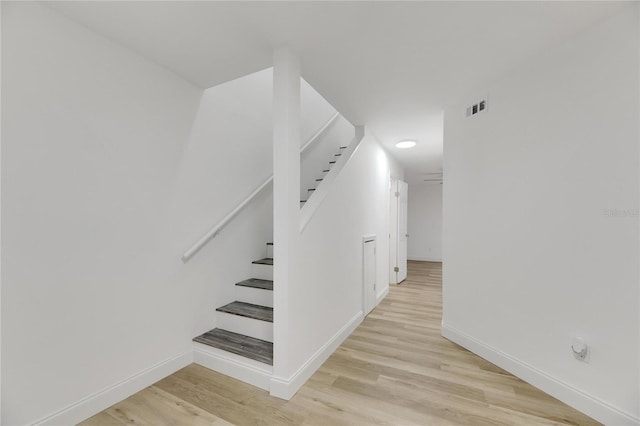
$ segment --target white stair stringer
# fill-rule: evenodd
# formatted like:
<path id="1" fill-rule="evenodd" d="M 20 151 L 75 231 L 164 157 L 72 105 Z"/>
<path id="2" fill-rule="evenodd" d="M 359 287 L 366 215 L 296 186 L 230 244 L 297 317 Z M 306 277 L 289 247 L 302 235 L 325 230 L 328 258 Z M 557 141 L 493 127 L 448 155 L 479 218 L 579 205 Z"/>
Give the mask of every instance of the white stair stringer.
<path id="1" fill-rule="evenodd" d="M 192 342 L 193 354 L 193 362 L 197 364 L 257 387 L 267 391 L 270 391 L 270 382 L 273 375 L 273 368 L 266 364 L 229 352 L 196 342 Z"/>
<path id="2" fill-rule="evenodd" d="M 300 219 L 300 232 L 302 233 L 324 199 L 329 192 L 336 178 L 347 163 L 356 152 L 365 135 L 365 130 L 363 126 L 357 126 L 354 139 L 350 142 L 346 148 L 341 148 L 341 155 L 327 168 L 328 172 L 324 172 L 323 178 L 313 192 L 313 196 L 309 197 L 308 201 L 301 206 Z"/>

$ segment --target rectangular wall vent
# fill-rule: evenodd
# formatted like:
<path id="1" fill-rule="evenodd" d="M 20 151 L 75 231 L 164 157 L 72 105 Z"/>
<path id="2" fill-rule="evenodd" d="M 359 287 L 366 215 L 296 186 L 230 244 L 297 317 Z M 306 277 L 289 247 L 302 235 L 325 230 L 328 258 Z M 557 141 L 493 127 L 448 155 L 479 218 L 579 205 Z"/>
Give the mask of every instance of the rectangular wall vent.
<path id="1" fill-rule="evenodd" d="M 469 116 L 475 115 L 481 112 L 486 111 L 487 107 L 487 102 L 486 100 L 482 100 L 477 103 L 471 106 L 470 106 L 466 109 L 466 113 L 467 117 L 471 117 Z"/>

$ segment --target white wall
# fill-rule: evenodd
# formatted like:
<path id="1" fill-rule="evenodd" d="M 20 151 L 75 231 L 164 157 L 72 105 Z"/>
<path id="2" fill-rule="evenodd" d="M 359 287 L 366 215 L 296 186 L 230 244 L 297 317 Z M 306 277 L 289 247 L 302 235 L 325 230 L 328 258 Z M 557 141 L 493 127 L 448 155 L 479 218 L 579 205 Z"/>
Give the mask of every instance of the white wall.
<path id="1" fill-rule="evenodd" d="M 174 280 L 180 269 L 176 241 L 169 241 L 165 215 L 171 206 L 170 189 L 179 166 L 181 149 L 187 139 L 201 93 L 183 80 L 36 4 L 3 4 L 2 37 L 2 151 L 2 342 L 2 424 L 14 425 L 33 422 L 162 361 L 188 351 L 191 318 L 186 289 Z"/>
<path id="2" fill-rule="evenodd" d="M 443 186 L 439 183 L 426 183 L 422 184 L 409 184 L 408 199 L 408 248 L 408 259 L 423 261 L 442 261 L 442 190 Z"/>
<path id="3" fill-rule="evenodd" d="M 301 279 L 289 290 L 289 343 L 290 347 L 288 368 L 295 388 L 304 383 L 295 381 L 311 373 L 319 366 L 317 361 L 330 353 L 327 347 L 345 337 L 344 332 L 351 326 L 357 325 L 362 313 L 362 236 L 377 235 L 377 294 L 380 299 L 388 291 L 389 175 L 403 179 L 403 170 L 372 135 L 366 135 L 351 160 L 336 178 L 330 191 L 302 233 L 298 268 Z"/>
<path id="4" fill-rule="evenodd" d="M 272 72 L 265 70 L 202 92 L 168 71 L 35 3 L 2 3 L 2 229 L 2 424 L 24 424 L 47 418 L 58 423 L 73 423 L 126 396 L 152 377 L 147 369 L 171 359 L 160 371 L 169 372 L 190 360 L 191 338 L 215 326 L 215 308 L 233 299 L 233 283 L 250 276 L 250 261 L 265 255 L 265 242 L 271 239 L 272 205 L 270 189 L 262 194 L 185 266 L 180 260 L 181 254 L 210 227 L 225 216 L 272 172 Z M 302 136 L 311 136 L 332 114 L 331 108 L 311 89 L 303 96 Z"/>
<path id="5" fill-rule="evenodd" d="M 567 43 L 554 48 L 448 109 L 445 116 L 444 195 L 444 305 L 443 334 L 484 356 L 606 424 L 631 424 L 639 418 L 638 363 L 638 138 L 638 6 L 634 3 L 612 18 L 594 26 Z M 588 364 L 573 358 L 570 343 L 573 335 L 582 335 L 592 347 Z M 465 107 L 488 94 L 489 111 L 466 119 Z M 612 218 L 611 209 L 623 212 Z"/>

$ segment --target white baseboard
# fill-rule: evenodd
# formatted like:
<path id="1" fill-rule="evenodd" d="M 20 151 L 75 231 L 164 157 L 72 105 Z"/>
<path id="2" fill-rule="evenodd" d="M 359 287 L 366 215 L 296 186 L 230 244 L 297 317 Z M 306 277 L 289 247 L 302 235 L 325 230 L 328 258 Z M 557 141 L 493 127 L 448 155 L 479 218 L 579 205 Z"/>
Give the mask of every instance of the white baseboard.
<path id="1" fill-rule="evenodd" d="M 388 295 L 389 291 L 389 286 L 388 286 L 378 295 L 376 295 L 376 306 Z"/>
<path id="2" fill-rule="evenodd" d="M 270 395 L 287 400 L 292 398 L 295 394 L 315 372 L 353 331 L 363 321 L 363 314 L 361 310 L 351 319 L 331 338 L 317 351 L 289 378 L 272 377 L 270 385 Z"/>
<path id="3" fill-rule="evenodd" d="M 476 339 L 453 327 L 442 322 L 442 336 L 463 347 L 502 368 L 574 408 L 607 425 L 640 425 L 640 419 L 632 414 L 624 411 L 598 398 L 553 377 L 520 360 L 513 357 Z"/>
<path id="4" fill-rule="evenodd" d="M 189 350 L 141 371 L 122 381 L 86 397 L 52 414 L 38 420 L 32 424 L 39 425 L 65 425 L 76 424 L 98 413 L 183 368 L 189 365 L 192 361 L 192 351 Z"/>
<path id="5" fill-rule="evenodd" d="M 273 369 L 268 365 L 234 354 L 195 342 L 193 344 L 193 362 L 200 365 L 228 376 L 268 391 Z"/>
<path id="6" fill-rule="evenodd" d="M 408 260 L 413 261 L 419 261 L 438 262 L 442 262 L 442 258 L 432 257 L 412 257 L 414 256 L 410 257 L 409 256 Z"/>

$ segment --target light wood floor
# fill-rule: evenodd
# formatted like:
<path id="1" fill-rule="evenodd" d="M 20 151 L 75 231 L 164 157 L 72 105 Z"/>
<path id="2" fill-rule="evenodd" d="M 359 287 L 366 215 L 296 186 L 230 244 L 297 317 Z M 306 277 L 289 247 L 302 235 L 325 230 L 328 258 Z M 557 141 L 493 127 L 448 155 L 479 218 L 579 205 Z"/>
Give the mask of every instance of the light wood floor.
<path id="1" fill-rule="evenodd" d="M 364 321 L 289 402 L 271 397 L 264 391 L 193 364 L 164 379 L 82 423 L 86 426 L 101 425 L 209 425 L 216 424 L 259 425 L 299 424 L 318 425 L 364 425 L 377 424 L 400 425 L 541 425 L 562 424 L 589 425 L 598 423 L 495 366 L 440 336 L 442 281 L 441 263 L 409 262 L 409 277 L 402 285 L 391 287 L 389 295 Z"/>

